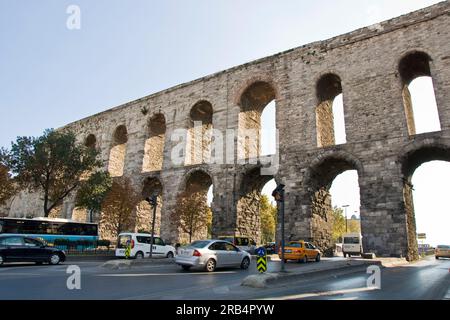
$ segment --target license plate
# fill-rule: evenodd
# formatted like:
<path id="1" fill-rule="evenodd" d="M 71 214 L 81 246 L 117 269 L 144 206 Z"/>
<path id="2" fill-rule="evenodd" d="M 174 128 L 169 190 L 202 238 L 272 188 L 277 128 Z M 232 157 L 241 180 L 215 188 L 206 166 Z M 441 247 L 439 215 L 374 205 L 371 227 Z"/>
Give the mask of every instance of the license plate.
<path id="1" fill-rule="evenodd" d="M 292 250 L 288 250 L 290 249 L 286 250 L 285 249 L 285 253 L 292 253 Z"/>

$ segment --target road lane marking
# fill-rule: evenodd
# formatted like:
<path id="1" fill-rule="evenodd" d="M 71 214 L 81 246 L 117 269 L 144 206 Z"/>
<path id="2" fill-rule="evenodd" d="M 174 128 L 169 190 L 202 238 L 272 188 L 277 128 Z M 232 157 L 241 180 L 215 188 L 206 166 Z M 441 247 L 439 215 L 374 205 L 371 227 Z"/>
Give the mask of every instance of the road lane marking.
<path id="1" fill-rule="evenodd" d="M 229 271 L 228 272 L 212 273 L 207 272 L 191 273 L 152 273 L 132 274 L 100 274 L 95 276 L 106 277 L 135 277 L 156 276 L 180 276 L 201 275 L 213 275 L 230 274 L 234 274 L 238 272 Z"/>
<path id="2" fill-rule="evenodd" d="M 324 292 L 312 293 L 299 294 L 295 295 L 290 295 L 279 297 L 275 297 L 260 299 L 263 300 L 290 300 L 303 299 L 317 297 L 322 297 L 340 295 L 344 295 L 349 293 L 362 292 L 377 290 L 379 290 L 378 288 L 370 287 L 372 288 L 363 287 L 361 288 L 357 288 L 340 290 Z"/>

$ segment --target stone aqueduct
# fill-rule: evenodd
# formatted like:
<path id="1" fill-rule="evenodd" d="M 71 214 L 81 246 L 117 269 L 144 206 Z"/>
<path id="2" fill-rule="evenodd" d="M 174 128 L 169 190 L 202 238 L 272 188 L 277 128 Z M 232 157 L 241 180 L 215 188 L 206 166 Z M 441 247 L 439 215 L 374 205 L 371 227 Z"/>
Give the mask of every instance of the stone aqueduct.
<path id="1" fill-rule="evenodd" d="M 417 248 L 411 177 L 418 165 L 431 160 L 450 160 L 450 2 L 446 1 L 425 9 L 324 41 L 317 42 L 223 71 L 137 100 L 65 126 L 76 132 L 80 141 L 99 149 L 106 168 L 114 175 L 130 177 L 134 185 L 145 194 L 160 191 L 162 207 L 159 213 L 160 233 L 165 239 L 178 240 L 178 231 L 172 227 L 170 216 L 180 192 L 196 188 L 206 190 L 212 183 L 214 187 L 213 210 L 213 234 L 246 234 L 257 237 L 259 228 L 258 201 L 262 186 L 273 178 L 286 185 L 286 236 L 291 239 L 311 239 L 324 249 L 331 246 L 330 217 L 331 202 L 328 190 L 334 178 L 345 170 L 357 170 L 359 177 L 362 231 L 365 249 L 381 256 L 401 256 L 413 259 L 417 257 Z M 209 151 L 207 129 L 212 127 L 224 133 L 229 129 L 260 128 L 260 115 L 265 105 L 272 100 L 276 100 L 276 124 L 279 131 L 279 169 L 273 176 L 261 175 L 259 163 L 206 164 Z M 407 85 L 418 76 L 432 76 L 442 131 L 415 135 L 414 120 Z M 171 153 L 176 142 L 170 139 L 177 128 L 194 129 L 194 121 L 202 121 L 203 140 L 201 153 L 196 160 L 178 166 L 171 161 Z M 343 92 L 347 144 L 334 145 L 332 99 Z M 17 196 L 10 208 L 10 216 L 34 210 L 33 195 Z M 73 199 L 64 202 L 62 216 L 72 217 L 74 211 Z M 246 148 L 257 148 L 257 143 Z M 188 153 L 194 150 L 188 145 Z"/>

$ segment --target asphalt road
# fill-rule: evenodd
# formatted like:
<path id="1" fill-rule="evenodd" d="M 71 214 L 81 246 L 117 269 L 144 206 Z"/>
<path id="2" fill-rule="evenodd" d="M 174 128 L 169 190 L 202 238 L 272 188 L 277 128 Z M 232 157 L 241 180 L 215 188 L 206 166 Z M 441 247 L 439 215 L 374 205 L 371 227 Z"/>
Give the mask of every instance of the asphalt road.
<path id="1" fill-rule="evenodd" d="M 350 274 L 340 273 L 329 273 L 265 289 L 248 288 L 240 286 L 242 279 L 248 275 L 256 272 L 256 268 L 253 264 L 248 271 L 237 269 L 223 269 L 211 274 L 201 271 L 185 272 L 175 265 L 155 265 L 133 266 L 133 268 L 119 271 L 100 268 L 101 262 L 72 262 L 57 266 L 38 266 L 31 264 L 14 264 L 0 267 L 0 299 L 167 299 L 181 300 L 188 299 L 287 299 L 291 300 L 306 299 L 439 299 L 450 298 L 450 260 L 439 260 L 430 259 L 414 264 L 400 267 L 381 269 L 381 290 L 366 289 L 366 281 L 369 276 L 364 269 Z M 68 290 L 66 283 L 70 274 L 66 273 L 68 265 L 78 265 L 81 270 L 81 290 Z"/>

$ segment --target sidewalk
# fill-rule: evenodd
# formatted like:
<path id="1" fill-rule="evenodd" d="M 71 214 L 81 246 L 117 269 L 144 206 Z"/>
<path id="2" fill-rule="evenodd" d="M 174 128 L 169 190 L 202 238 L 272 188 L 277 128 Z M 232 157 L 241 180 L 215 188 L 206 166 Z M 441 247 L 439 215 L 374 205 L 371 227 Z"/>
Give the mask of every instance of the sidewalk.
<path id="1" fill-rule="evenodd" d="M 331 258 L 323 258 L 320 263 L 311 262 L 304 264 L 293 262 L 289 262 L 285 265 L 286 273 L 280 273 L 281 263 L 280 259 L 276 256 L 270 256 L 267 273 L 263 274 L 250 275 L 244 279 L 241 285 L 256 288 L 265 288 L 276 283 L 290 281 L 294 281 L 306 276 L 317 275 L 334 271 L 356 272 L 366 268 L 369 266 L 374 265 L 381 267 L 393 267 L 408 264 L 408 263 L 405 259 L 393 258 L 380 258 L 372 259 L 352 258 L 348 259 L 339 257 Z"/>

